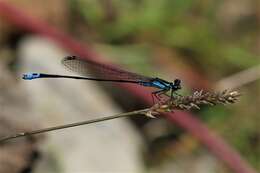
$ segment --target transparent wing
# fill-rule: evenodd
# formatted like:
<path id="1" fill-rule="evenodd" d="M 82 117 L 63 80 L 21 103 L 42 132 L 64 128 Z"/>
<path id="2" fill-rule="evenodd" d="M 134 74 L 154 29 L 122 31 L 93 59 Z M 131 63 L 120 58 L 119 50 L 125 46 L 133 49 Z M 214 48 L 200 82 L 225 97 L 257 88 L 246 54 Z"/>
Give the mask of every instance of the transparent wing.
<path id="1" fill-rule="evenodd" d="M 134 73 L 130 72 L 111 66 L 96 62 L 84 59 L 74 56 L 68 56 L 63 59 L 62 62 L 63 65 L 70 70 L 79 74 L 79 75 L 86 76 L 91 76 L 90 72 L 94 72 L 96 74 L 94 75 L 96 78 L 107 79 L 116 79 L 123 80 L 146 81 L 150 81 L 152 78 L 144 76 Z"/>

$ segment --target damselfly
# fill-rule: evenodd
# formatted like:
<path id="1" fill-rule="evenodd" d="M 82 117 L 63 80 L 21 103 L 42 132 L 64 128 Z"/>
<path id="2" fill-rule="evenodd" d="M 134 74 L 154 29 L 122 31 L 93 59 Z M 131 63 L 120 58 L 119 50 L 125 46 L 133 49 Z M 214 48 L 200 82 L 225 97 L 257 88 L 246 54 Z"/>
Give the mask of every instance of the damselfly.
<path id="1" fill-rule="evenodd" d="M 160 100 L 160 95 L 166 95 L 167 92 L 170 91 L 170 97 L 172 100 L 174 92 L 181 89 L 181 79 L 175 79 L 174 82 L 169 82 L 160 78 L 156 77 L 148 77 L 117 68 L 111 66 L 96 62 L 80 58 L 76 56 L 67 56 L 62 60 L 62 64 L 69 69 L 83 76 L 72 76 L 52 74 L 38 73 L 27 73 L 23 75 L 23 79 L 30 80 L 40 78 L 67 78 L 76 79 L 89 80 L 109 82 L 132 83 L 147 87 L 157 88 L 158 90 L 152 92 L 152 98 L 154 103 L 154 97 Z M 96 71 L 95 77 L 89 77 L 89 69 Z"/>

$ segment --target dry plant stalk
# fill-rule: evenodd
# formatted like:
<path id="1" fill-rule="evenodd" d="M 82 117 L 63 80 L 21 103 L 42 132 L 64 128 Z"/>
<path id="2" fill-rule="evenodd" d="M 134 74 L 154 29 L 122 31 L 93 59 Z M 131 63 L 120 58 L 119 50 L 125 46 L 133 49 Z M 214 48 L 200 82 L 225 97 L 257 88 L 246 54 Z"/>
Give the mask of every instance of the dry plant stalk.
<path id="1" fill-rule="evenodd" d="M 194 92 L 192 95 L 186 96 L 179 96 L 173 99 L 170 99 L 163 102 L 158 103 L 154 105 L 150 108 L 123 113 L 111 116 L 88 120 L 69 124 L 46 128 L 27 132 L 23 132 L 1 138 L 0 139 L 0 143 L 12 139 L 20 137 L 31 136 L 37 134 L 68 128 L 89 124 L 105 121 L 122 117 L 137 115 L 144 115 L 153 118 L 157 115 L 161 113 L 170 112 L 177 109 L 184 110 L 188 110 L 194 108 L 199 109 L 201 105 L 210 105 L 212 106 L 218 104 L 228 104 L 235 103 L 240 95 L 240 93 L 236 91 L 227 91 L 211 93 L 212 92 L 203 92 L 202 90 Z"/>
<path id="2" fill-rule="evenodd" d="M 152 117 L 157 114 L 167 112 L 171 112 L 176 109 L 182 110 L 199 109 L 201 105 L 208 105 L 213 106 L 217 104 L 223 104 L 223 105 L 235 103 L 241 95 L 238 91 L 231 91 L 225 90 L 221 92 L 205 92 L 202 90 L 200 91 L 195 91 L 192 95 L 186 96 L 177 96 L 175 99 L 171 100 L 167 100 L 164 102 L 155 104 L 155 105 L 151 107 L 149 111 L 146 114 L 147 116 Z"/>

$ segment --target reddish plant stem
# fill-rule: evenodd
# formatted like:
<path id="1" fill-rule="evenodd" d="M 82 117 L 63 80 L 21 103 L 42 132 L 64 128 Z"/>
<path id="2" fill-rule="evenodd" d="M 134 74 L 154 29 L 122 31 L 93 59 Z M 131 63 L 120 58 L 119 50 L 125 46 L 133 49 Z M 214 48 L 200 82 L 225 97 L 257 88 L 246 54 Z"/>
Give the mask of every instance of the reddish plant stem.
<path id="1" fill-rule="evenodd" d="M 170 120 L 175 122 L 187 130 L 195 137 L 200 140 L 201 143 L 207 144 L 207 148 L 219 158 L 229 166 L 234 172 L 241 173 L 251 173 L 255 172 L 256 173 L 256 171 L 248 165 L 248 163 L 244 161 L 238 153 L 222 139 L 216 134 L 212 131 L 211 131 L 201 122 L 193 116 L 188 115 L 187 113 L 182 111 L 178 111 L 173 117 L 172 114 L 166 114 L 165 116 Z"/>
<path id="2" fill-rule="evenodd" d="M 186 130 L 193 135 L 212 152 L 216 156 L 225 163 L 230 168 L 235 172 L 240 173 L 257 173 L 246 161 L 242 159 L 240 155 L 227 144 L 223 140 L 223 139 L 213 132 L 208 129 L 202 122 L 195 118 L 191 113 L 183 112 L 176 111 L 173 115 L 173 113 L 163 114 L 170 122 L 175 123 Z M 30 16 L 5 1 L 1 0 L 0 3 L 0 15 L 8 22 L 22 29 L 45 36 L 50 38 L 59 45 L 72 52 L 84 58 L 91 59 L 97 61 L 102 61 L 103 58 L 97 53 L 88 45 L 84 45 L 73 39 L 64 33 L 51 27 L 37 19 Z M 119 85 L 148 103 L 151 103 L 150 95 L 147 91 L 140 87 L 138 89 L 132 85 Z"/>

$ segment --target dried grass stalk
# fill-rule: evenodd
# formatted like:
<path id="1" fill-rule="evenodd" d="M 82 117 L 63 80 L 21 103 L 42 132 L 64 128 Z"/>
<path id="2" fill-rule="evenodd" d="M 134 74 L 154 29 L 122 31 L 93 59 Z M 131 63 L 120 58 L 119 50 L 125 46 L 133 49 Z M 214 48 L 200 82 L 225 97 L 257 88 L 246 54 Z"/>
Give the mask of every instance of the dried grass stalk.
<path id="1" fill-rule="evenodd" d="M 228 104 L 232 104 L 236 102 L 241 95 L 238 91 L 231 91 L 225 90 L 221 92 L 205 92 L 203 90 L 199 91 L 195 91 L 192 95 L 186 96 L 178 96 L 171 100 L 170 99 L 163 102 L 158 103 L 151 107 L 149 111 L 145 114 L 150 117 L 152 117 L 160 113 L 168 112 L 172 112 L 172 111 L 177 109 L 181 110 L 200 109 L 200 106 L 204 105 L 208 105 L 213 106 L 219 104 L 227 105 Z"/>
<path id="2" fill-rule="evenodd" d="M 174 109 L 187 110 L 194 108 L 199 109 L 201 105 L 210 105 L 212 106 L 218 104 L 228 104 L 235 103 L 240 95 L 237 91 L 227 91 L 211 93 L 209 92 L 205 92 L 201 91 L 195 91 L 192 95 L 188 96 L 179 96 L 174 99 L 170 99 L 156 104 L 150 108 L 143 109 L 125 113 L 118 114 L 113 116 L 104 117 L 90 120 L 83 121 L 69 124 L 57 126 L 41 129 L 27 132 L 23 132 L 8 136 L 0 138 L 0 143 L 12 139 L 20 137 L 29 136 L 42 133 L 74 127 L 83 125 L 90 124 L 117 118 L 142 114 L 152 118 L 156 118 L 154 116 L 158 114 L 168 112 L 172 112 Z"/>

